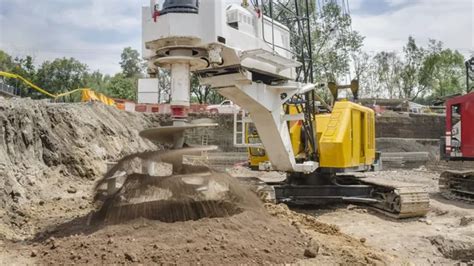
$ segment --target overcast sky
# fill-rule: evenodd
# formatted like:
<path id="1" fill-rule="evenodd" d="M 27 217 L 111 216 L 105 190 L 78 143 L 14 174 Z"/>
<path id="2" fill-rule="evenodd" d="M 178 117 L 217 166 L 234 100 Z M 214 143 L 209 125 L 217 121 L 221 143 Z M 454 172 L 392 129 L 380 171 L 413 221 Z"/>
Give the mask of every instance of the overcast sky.
<path id="1" fill-rule="evenodd" d="M 32 55 L 38 63 L 60 57 L 74 57 L 87 64 L 91 70 L 97 70 L 111 74 L 120 71 L 119 63 L 121 50 L 128 45 L 141 51 L 141 6 L 150 3 L 147 0 L 0 0 L 0 48 L 14 56 Z M 349 0 L 353 23 L 353 28 L 366 37 L 364 50 L 371 52 L 383 50 L 400 51 L 410 34 L 420 43 L 425 45 L 430 37 L 443 41 L 446 47 L 457 49 L 467 56 L 474 50 L 474 0 Z"/>

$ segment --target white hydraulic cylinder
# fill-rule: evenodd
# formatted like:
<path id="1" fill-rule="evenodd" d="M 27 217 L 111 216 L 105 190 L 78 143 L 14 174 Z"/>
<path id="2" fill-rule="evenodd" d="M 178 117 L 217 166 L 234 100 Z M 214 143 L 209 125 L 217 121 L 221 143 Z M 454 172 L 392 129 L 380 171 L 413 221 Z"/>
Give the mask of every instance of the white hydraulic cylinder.
<path id="1" fill-rule="evenodd" d="M 171 66 L 171 106 L 184 106 L 188 107 L 190 104 L 190 67 L 188 63 L 173 63 Z"/>

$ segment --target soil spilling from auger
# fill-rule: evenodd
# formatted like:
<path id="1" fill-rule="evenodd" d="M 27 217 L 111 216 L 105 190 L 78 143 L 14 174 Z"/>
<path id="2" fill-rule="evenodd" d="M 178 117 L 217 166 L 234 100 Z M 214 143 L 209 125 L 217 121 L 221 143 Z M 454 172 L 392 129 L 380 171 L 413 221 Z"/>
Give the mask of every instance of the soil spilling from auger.
<path id="1" fill-rule="evenodd" d="M 115 224 L 141 217 L 164 222 L 172 222 L 231 216 L 246 210 L 261 208 L 262 205 L 257 196 L 241 183 L 224 173 L 218 173 L 202 166 L 194 166 L 182 164 L 182 154 L 197 152 L 200 148 L 186 148 L 181 150 L 162 151 L 138 153 L 124 158 L 106 174 L 96 187 L 96 199 L 101 206 L 99 210 L 94 217 L 93 221 Z M 115 178 L 117 183 L 121 183 L 120 187 L 116 192 L 104 197 L 100 188 L 103 184 L 108 182 L 111 178 Z"/>

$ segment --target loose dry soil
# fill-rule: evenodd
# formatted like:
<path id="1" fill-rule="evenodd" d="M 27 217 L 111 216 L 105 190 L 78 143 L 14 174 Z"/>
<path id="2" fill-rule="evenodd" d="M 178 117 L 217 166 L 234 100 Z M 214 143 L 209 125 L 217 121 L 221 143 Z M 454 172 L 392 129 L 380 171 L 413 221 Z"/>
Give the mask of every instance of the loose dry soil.
<path id="1" fill-rule="evenodd" d="M 141 151 L 160 149 L 152 143 L 142 139 L 137 135 L 141 129 L 157 125 L 161 120 L 155 116 L 127 113 L 98 104 L 55 104 L 30 100 L 0 100 L 0 157 L 2 177 L 0 187 L 0 261 L 4 264 L 139 264 L 162 263 L 197 264 L 263 264 L 267 263 L 332 264 L 355 264 L 398 265 L 412 262 L 421 264 L 434 263 L 441 264 L 472 260 L 473 226 L 474 211 L 472 206 L 447 201 L 436 196 L 436 183 L 439 170 L 394 171 L 373 173 L 377 176 L 421 183 L 433 194 L 432 209 L 427 218 L 398 221 L 389 219 L 361 206 L 337 206 L 324 209 L 289 210 L 285 205 L 263 204 L 249 208 L 243 207 L 231 216 L 182 221 L 172 223 L 140 218 L 117 224 L 91 223 L 90 215 L 97 207 L 93 200 L 95 184 L 104 175 L 107 161 L 115 161 L 125 155 Z"/>
<path id="2" fill-rule="evenodd" d="M 316 216 L 319 221 L 339 226 L 342 232 L 357 238 L 365 239 L 367 245 L 375 247 L 381 251 L 397 255 L 399 259 L 412 262 L 418 265 L 435 264 L 449 265 L 461 262 L 474 262 L 474 205 L 461 202 L 456 202 L 445 199 L 438 194 L 439 169 L 448 168 L 445 164 L 410 170 L 391 170 L 368 174 L 370 175 L 405 182 L 415 183 L 424 187 L 430 194 L 430 204 L 431 210 L 425 218 L 416 218 L 401 220 L 391 219 L 363 206 L 348 205 L 342 206 L 335 206 L 331 208 L 322 210 L 301 210 L 301 212 Z M 459 164 L 453 164 L 452 169 L 459 169 Z"/>

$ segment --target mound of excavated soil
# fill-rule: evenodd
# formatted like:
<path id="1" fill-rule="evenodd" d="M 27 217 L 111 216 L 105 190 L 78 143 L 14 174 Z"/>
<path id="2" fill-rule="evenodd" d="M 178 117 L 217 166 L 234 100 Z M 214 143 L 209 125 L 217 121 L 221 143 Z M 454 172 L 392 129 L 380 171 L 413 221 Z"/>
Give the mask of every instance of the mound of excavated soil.
<path id="1" fill-rule="evenodd" d="M 100 104 L 62 104 L 26 99 L 1 99 L 0 104 L 0 173 L 0 238 L 23 238 L 35 233 L 40 223 L 44 222 L 44 212 L 53 213 L 58 210 L 57 216 L 67 216 L 66 211 L 84 209 L 89 205 L 86 199 L 92 192 L 90 185 L 92 180 L 105 173 L 106 161 L 116 160 L 126 154 L 157 148 L 152 143 L 139 137 L 138 132 L 143 129 L 157 124 L 156 118 L 138 113 L 130 113 Z"/>
<path id="2" fill-rule="evenodd" d="M 147 264 L 153 263 L 178 264 L 188 264 L 203 263 L 207 264 L 248 263 L 271 263 L 294 262 L 298 259 L 304 259 L 305 241 L 295 228 L 288 226 L 276 219 L 272 219 L 263 213 L 258 213 L 247 211 L 230 217 L 171 223 L 139 219 L 125 224 L 108 226 L 102 229 L 82 235 L 57 236 L 52 240 L 47 240 L 37 247 L 39 262 L 57 264 L 84 263 L 103 263 L 108 264 L 137 262 Z M 68 232 L 73 234 L 81 231 L 73 231 Z M 67 233 L 61 229 L 61 234 Z"/>
<path id="3" fill-rule="evenodd" d="M 247 188 L 231 177 L 224 173 L 205 172 L 192 174 L 163 176 L 153 176 L 141 174 L 132 174 L 126 177 L 124 184 L 119 190 L 104 201 L 94 218 L 93 222 L 97 223 L 114 224 L 138 218 L 146 218 L 170 223 L 178 221 L 196 220 L 206 218 L 225 217 L 240 213 L 246 210 L 262 210 L 259 198 Z"/>
<path id="4" fill-rule="evenodd" d="M 266 204 L 266 208 L 271 215 L 290 222 L 290 224 L 297 228 L 302 234 L 309 238 L 308 246 L 310 250 L 317 249 L 319 255 L 310 262 L 324 265 L 333 264 L 356 265 L 368 264 L 372 265 L 393 264 L 400 264 L 402 261 L 396 261 L 394 257 L 380 251 L 376 251 L 372 248 L 364 245 L 365 240 L 358 240 L 341 232 L 337 226 L 324 223 L 319 221 L 313 216 L 307 214 L 299 213 L 289 210 L 287 206 L 283 204 L 273 205 L 275 204 Z"/>
<path id="5" fill-rule="evenodd" d="M 248 209 L 261 207 L 261 203 L 257 196 L 235 179 L 224 173 L 215 172 L 204 166 L 195 166 L 183 164 L 183 154 L 201 153 L 202 149 L 198 147 L 189 147 L 184 149 L 141 152 L 126 156 L 107 172 L 102 179 L 97 182 L 95 199 L 100 208 L 94 217 L 94 222 L 107 223 L 117 223 L 138 218 L 145 218 L 167 222 L 194 220 L 205 218 L 224 217 L 239 213 Z M 104 193 L 104 185 L 112 179 L 116 184 L 115 192 L 108 188 L 109 193 Z"/>
<path id="6" fill-rule="evenodd" d="M 64 224 L 52 229 L 53 233 L 23 252 L 35 254 L 35 261 L 42 263 L 63 264 L 78 263 L 102 263 L 106 264 L 127 263 L 194 264 L 198 263 L 211 264 L 237 264 L 290 263 L 306 261 L 321 264 L 331 263 L 360 264 L 383 264 L 393 262 L 393 258 L 373 250 L 362 243 L 340 232 L 338 228 L 317 221 L 314 217 L 290 211 L 285 205 L 266 204 L 266 209 L 254 210 L 247 210 L 229 217 L 170 223 L 141 219 L 134 220 L 126 223 L 106 226 L 85 226 L 86 217 Z"/>

